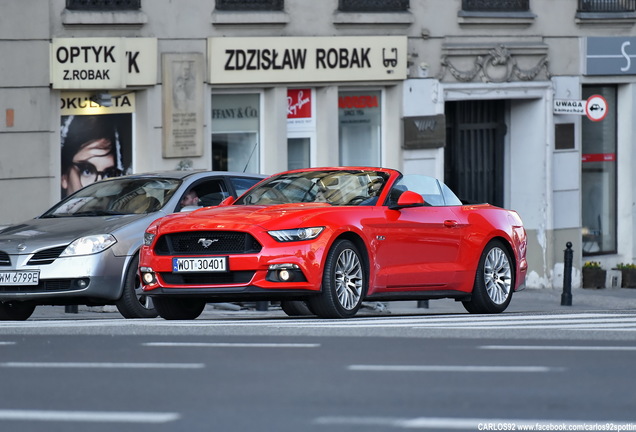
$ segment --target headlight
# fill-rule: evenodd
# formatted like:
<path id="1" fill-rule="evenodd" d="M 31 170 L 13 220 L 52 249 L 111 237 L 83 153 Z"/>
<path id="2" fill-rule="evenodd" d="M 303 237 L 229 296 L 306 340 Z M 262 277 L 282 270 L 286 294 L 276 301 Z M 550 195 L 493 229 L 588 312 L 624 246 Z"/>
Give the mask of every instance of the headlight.
<path id="1" fill-rule="evenodd" d="M 300 228 L 284 230 L 269 231 L 268 233 L 276 240 L 280 242 L 288 242 L 295 241 L 310 240 L 316 238 L 322 231 L 325 227 L 312 227 L 310 228 Z"/>
<path id="2" fill-rule="evenodd" d="M 143 242 L 145 246 L 150 246 L 152 243 L 155 237 L 155 235 L 154 233 L 146 232 L 144 233 Z"/>
<path id="3" fill-rule="evenodd" d="M 111 246 L 116 243 L 116 239 L 111 234 L 103 234 L 101 235 L 97 235 L 82 237 L 75 240 L 60 254 L 60 257 L 95 254 L 103 251 L 107 249 Z"/>

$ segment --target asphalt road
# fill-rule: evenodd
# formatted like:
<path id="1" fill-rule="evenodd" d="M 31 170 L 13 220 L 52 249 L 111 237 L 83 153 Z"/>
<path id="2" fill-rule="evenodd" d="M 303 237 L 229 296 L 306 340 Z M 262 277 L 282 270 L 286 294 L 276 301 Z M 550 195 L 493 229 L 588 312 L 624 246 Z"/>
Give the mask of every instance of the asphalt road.
<path id="1" fill-rule="evenodd" d="M 602 430 L 610 425 L 636 428 L 633 366 L 636 362 L 636 313 L 632 310 L 567 310 L 563 312 L 514 312 L 493 316 L 422 312 L 386 315 L 371 312 L 350 320 L 291 319 L 278 312 L 208 313 L 196 321 L 124 320 L 109 314 L 87 318 L 85 314 L 0 324 L 0 375 L 4 390 L 0 394 L 0 431 L 266 431 L 367 431 L 433 430 L 438 431 L 519 430 L 528 425 L 543 430 L 567 430 L 572 427 Z"/>

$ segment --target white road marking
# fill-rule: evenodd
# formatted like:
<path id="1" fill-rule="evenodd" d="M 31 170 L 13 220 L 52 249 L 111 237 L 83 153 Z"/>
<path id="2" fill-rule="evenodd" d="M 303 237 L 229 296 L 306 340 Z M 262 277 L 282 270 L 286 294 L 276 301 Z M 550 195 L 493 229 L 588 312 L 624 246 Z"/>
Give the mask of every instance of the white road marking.
<path id="1" fill-rule="evenodd" d="M 342 320 L 333 320 L 310 317 L 296 319 L 284 317 L 276 317 L 265 319 L 256 319 L 237 317 L 218 319 L 202 319 L 183 321 L 168 321 L 152 319 L 142 320 L 109 319 L 73 320 L 46 320 L 19 322 L 0 322 L 0 328 L 76 328 L 134 328 L 141 327 L 170 328 L 251 327 L 255 326 L 273 328 L 319 328 L 323 329 L 334 328 L 350 329 L 367 328 L 403 328 L 418 329 L 433 328 L 463 330 L 469 330 L 554 329 L 576 331 L 611 331 L 636 332 L 636 313 L 592 313 L 544 314 L 530 315 L 510 313 L 498 315 L 476 315 L 466 314 L 403 316 L 383 316 L 361 317 Z"/>
<path id="2" fill-rule="evenodd" d="M 491 366 L 469 365 L 462 366 L 442 365 L 350 365 L 348 369 L 354 371 L 402 372 L 442 372 L 497 373 L 533 373 L 560 372 L 567 369 L 560 367 L 534 366 Z"/>
<path id="3" fill-rule="evenodd" d="M 313 419 L 313 424 L 331 426 L 343 425 L 358 426 L 379 426 L 408 429 L 459 430 L 521 430 L 527 428 L 527 430 L 599 430 L 595 426 L 606 427 L 610 425 L 618 430 L 633 430 L 635 424 L 613 420 L 580 420 L 558 419 L 551 420 L 539 419 L 504 419 L 482 418 L 454 418 L 432 417 L 407 418 L 385 417 L 357 417 L 326 416 Z"/>
<path id="4" fill-rule="evenodd" d="M 43 410 L 0 410 L 0 420 L 46 421 L 75 422 L 92 422 L 101 423 L 105 422 L 128 423 L 165 423 L 174 421 L 180 418 L 179 413 L 123 412 L 83 411 L 65 411 Z"/>
<path id="5" fill-rule="evenodd" d="M 144 346 L 157 347 L 200 347 L 223 348 L 227 347 L 250 348 L 313 348 L 320 347 L 320 344 L 314 343 L 237 343 L 215 343 L 193 342 L 149 342 L 141 344 Z"/>
<path id="6" fill-rule="evenodd" d="M 11 345 L 15 345 L 16 343 L 17 342 L 7 341 L 0 341 L 0 345 L 4 346 Z"/>
<path id="7" fill-rule="evenodd" d="M 636 351 L 636 346 L 559 346 L 519 345 L 486 345 L 484 346 L 480 346 L 479 349 L 490 350 L 544 350 L 567 351 Z"/>
<path id="8" fill-rule="evenodd" d="M 0 367 L 9 368 L 90 368 L 117 369 L 200 369 L 205 368 L 205 364 L 201 363 L 126 363 L 104 362 L 0 362 Z"/>

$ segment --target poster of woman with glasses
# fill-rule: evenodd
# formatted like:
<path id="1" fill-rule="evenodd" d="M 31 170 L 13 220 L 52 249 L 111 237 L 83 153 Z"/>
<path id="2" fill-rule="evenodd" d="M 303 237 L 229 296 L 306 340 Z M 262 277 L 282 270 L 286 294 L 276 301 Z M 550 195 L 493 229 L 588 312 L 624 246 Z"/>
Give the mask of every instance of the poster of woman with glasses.
<path id="1" fill-rule="evenodd" d="M 65 115 L 61 117 L 61 189 L 63 198 L 88 185 L 100 180 L 131 173 L 132 133 L 132 113 L 123 114 L 73 115 Z"/>

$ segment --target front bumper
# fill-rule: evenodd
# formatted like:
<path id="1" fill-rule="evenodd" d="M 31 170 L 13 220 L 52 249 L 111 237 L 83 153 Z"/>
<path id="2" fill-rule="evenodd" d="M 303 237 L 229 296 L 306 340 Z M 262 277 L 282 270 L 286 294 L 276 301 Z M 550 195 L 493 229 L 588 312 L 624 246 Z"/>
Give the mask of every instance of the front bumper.
<path id="1" fill-rule="evenodd" d="M 46 304 L 47 300 L 54 304 L 56 298 L 83 298 L 104 301 L 114 301 L 120 297 L 124 271 L 130 257 L 126 256 L 115 256 L 110 249 L 97 254 L 71 257 L 58 257 L 51 264 L 33 265 L 27 264 L 33 254 L 17 255 L 10 255 L 11 266 L 0 266 L 0 272 L 17 271 L 39 271 L 39 283 L 35 285 L 0 285 L 0 301 L 19 300 L 30 300 Z"/>
<path id="2" fill-rule="evenodd" d="M 321 288 L 323 254 L 327 248 L 324 240 L 316 240 L 301 242 L 279 243 L 272 240 L 266 243 L 260 239 L 264 246 L 259 253 L 227 255 L 228 271 L 216 273 L 173 273 L 173 256 L 155 255 L 149 247 L 142 247 L 140 262 L 142 288 L 149 296 L 192 296 L 226 300 L 247 297 L 252 298 L 263 297 L 269 298 L 302 296 L 319 292 Z M 281 267 L 293 270 L 294 276 L 291 281 L 282 281 L 275 275 Z M 201 256 L 185 255 L 177 255 L 186 258 L 201 258 Z"/>

